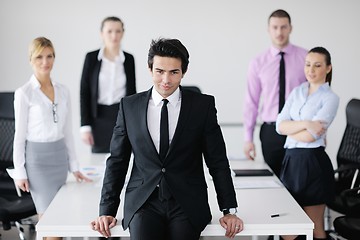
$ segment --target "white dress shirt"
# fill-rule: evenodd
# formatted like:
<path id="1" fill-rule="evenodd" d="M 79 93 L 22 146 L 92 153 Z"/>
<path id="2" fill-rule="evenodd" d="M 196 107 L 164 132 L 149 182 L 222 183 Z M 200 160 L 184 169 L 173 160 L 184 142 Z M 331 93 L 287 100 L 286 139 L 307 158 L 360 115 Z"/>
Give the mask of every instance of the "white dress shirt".
<path id="1" fill-rule="evenodd" d="M 148 104 L 147 119 L 148 129 L 154 144 L 158 152 L 160 148 L 160 124 L 161 110 L 163 103 L 163 97 L 156 91 L 154 87 L 152 89 L 152 94 Z M 169 130 L 169 146 L 170 146 L 172 139 L 174 135 L 178 120 L 180 111 L 181 103 L 181 93 L 178 87 L 175 92 L 166 99 L 170 102 L 167 105 L 168 110 Z"/>
<path id="2" fill-rule="evenodd" d="M 102 60 L 101 66 L 99 74 L 98 91 L 98 103 L 104 105 L 112 105 L 120 102 L 121 98 L 126 95 L 126 76 L 124 66 L 125 56 L 123 51 L 119 51 L 119 55 L 115 59 L 114 61 L 111 61 L 104 56 L 104 48 L 101 48 L 98 55 L 98 61 Z"/>
<path id="3" fill-rule="evenodd" d="M 25 153 L 26 141 L 37 142 L 53 142 L 64 138 L 68 152 L 69 168 L 70 172 L 78 171 L 78 164 L 76 160 L 74 142 L 73 143 L 71 108 L 70 95 L 68 89 L 63 85 L 52 81 L 54 89 L 54 103 L 56 106 L 56 110 L 54 114 L 53 102 L 40 90 L 41 85 L 33 74 L 29 81 L 15 91 L 14 107 L 15 111 L 15 129 L 13 155 L 14 169 L 13 179 L 27 179 L 25 167 Z"/>

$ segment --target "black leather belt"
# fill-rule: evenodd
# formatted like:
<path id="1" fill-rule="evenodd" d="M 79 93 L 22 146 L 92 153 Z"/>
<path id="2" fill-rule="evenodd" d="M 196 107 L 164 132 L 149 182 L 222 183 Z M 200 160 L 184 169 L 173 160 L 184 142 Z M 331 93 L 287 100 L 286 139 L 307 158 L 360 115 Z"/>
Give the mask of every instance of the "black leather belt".
<path id="1" fill-rule="evenodd" d="M 269 125 L 274 125 L 275 127 L 276 123 L 277 122 L 265 122 L 262 124 Z"/>

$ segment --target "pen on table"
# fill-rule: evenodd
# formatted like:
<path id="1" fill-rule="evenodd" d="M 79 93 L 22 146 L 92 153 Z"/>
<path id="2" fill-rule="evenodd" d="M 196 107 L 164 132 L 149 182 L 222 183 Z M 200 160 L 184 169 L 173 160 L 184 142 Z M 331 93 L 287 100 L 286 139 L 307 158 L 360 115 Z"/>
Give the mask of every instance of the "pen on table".
<path id="1" fill-rule="evenodd" d="M 272 213 L 271 218 L 280 217 L 280 214 L 273 214 Z"/>

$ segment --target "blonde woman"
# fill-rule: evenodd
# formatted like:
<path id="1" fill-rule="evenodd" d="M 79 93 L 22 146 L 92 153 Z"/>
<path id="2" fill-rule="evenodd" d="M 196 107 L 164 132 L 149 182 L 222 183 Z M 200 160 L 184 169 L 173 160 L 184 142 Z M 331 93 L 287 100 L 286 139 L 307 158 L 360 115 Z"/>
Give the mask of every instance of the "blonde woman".
<path id="1" fill-rule="evenodd" d="M 33 69 L 33 73 L 28 82 L 16 90 L 14 103 L 15 113 L 15 121 L 14 154 L 13 158 L 14 164 L 14 172 L 13 177 L 18 187 L 23 191 L 30 192 L 35 204 L 37 212 L 41 216 L 45 211 L 59 189 L 66 181 L 68 171 L 72 172 L 75 177 L 78 181 L 91 181 L 79 171 L 75 154 L 72 131 L 71 114 L 71 107 L 69 91 L 65 86 L 52 80 L 50 75 L 55 59 L 55 53 L 53 45 L 49 39 L 40 37 L 33 40 L 30 45 L 29 52 L 30 63 Z"/>

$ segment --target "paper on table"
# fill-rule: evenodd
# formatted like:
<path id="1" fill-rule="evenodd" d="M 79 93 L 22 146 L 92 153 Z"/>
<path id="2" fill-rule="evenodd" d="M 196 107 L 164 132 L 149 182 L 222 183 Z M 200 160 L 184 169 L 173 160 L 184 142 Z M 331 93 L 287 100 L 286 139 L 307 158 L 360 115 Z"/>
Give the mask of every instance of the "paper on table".
<path id="1" fill-rule="evenodd" d="M 80 171 L 87 177 L 91 179 L 97 184 L 93 185 L 98 188 L 103 186 L 103 179 L 105 171 L 105 166 L 99 165 L 88 165 L 90 166 L 86 166 L 82 167 Z M 124 184 L 124 188 L 126 188 L 129 178 L 129 177 L 127 174 Z"/>
<path id="2" fill-rule="evenodd" d="M 261 188 L 281 188 L 282 186 L 281 184 L 274 180 L 252 180 L 238 179 L 236 178 L 233 180 L 234 186 L 237 190 L 238 189 Z"/>
<path id="3" fill-rule="evenodd" d="M 104 172 L 104 167 L 102 166 L 84 166 L 86 167 L 82 167 L 80 171 L 86 176 L 93 179 L 96 178 L 102 177 Z"/>

